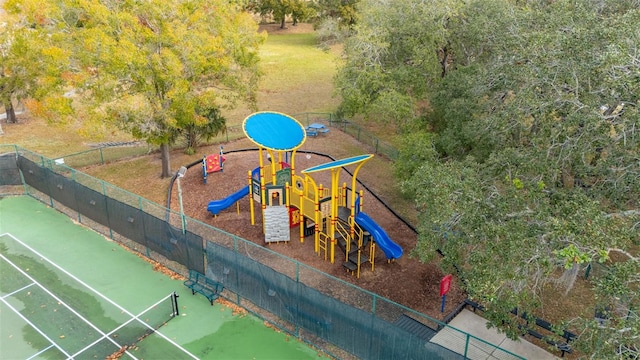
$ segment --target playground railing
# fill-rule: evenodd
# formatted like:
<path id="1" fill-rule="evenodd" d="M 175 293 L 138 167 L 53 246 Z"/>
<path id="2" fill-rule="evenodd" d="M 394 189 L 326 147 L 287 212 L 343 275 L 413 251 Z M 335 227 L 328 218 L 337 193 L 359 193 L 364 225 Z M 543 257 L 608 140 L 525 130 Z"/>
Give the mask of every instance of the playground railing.
<path id="1" fill-rule="evenodd" d="M 225 286 L 221 296 L 261 317 L 280 329 L 316 346 L 338 358 L 392 358 L 397 359 L 428 358 L 469 359 L 478 348 L 500 358 L 521 359 L 517 355 L 392 301 L 286 257 L 262 246 L 215 228 L 76 170 L 64 164 L 19 147 L 2 147 L 3 152 L 0 158 L 0 194 L 28 195 L 64 213 L 69 217 L 187 278 L 190 270 L 196 270 Z M 450 331 L 455 350 L 444 347 L 432 341 L 439 328 Z M 404 325 L 404 320 L 417 322 L 422 330 L 418 335 Z"/>

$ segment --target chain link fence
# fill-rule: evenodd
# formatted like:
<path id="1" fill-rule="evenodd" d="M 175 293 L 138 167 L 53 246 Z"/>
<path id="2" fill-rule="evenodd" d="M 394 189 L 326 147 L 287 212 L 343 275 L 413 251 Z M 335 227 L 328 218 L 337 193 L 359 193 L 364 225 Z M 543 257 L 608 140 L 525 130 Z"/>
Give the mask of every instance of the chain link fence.
<path id="1" fill-rule="evenodd" d="M 96 148 L 65 155 L 53 160 L 58 164 L 63 164 L 73 168 L 79 168 L 91 165 L 101 165 L 121 159 L 145 155 L 158 150 L 158 147 L 141 142 L 115 142 L 111 143 L 95 144 Z M 343 119 L 338 119 L 333 113 L 300 113 L 292 116 L 306 126 L 315 122 L 325 123 L 350 135 L 367 147 L 376 154 L 395 161 L 399 154 L 398 150 L 390 144 L 380 139 L 372 133 L 358 125 Z M 241 125 L 226 126 L 224 131 L 207 141 L 209 145 L 229 142 L 246 137 L 245 136 Z M 179 143 L 174 145 L 179 147 L 186 146 Z M 10 146 L 6 146 L 8 151 L 13 151 Z"/>
<path id="2" fill-rule="evenodd" d="M 437 320 L 300 263 L 252 242 L 212 227 L 69 167 L 67 162 L 63 163 L 15 146 L 1 148 L 0 169 L 12 176 L 0 176 L 0 188 L 5 195 L 28 195 L 64 213 L 69 217 L 184 277 L 188 275 L 189 269 L 200 271 L 209 278 L 225 285 L 223 297 L 259 316 L 279 328 L 321 349 L 337 358 L 450 359 L 468 359 L 473 349 L 481 348 L 500 358 L 520 359 L 520 357 L 485 341 L 455 329 Z M 443 329 L 457 335 L 451 341 L 459 343 L 456 349 L 466 349 L 460 354 L 429 340 Z M 419 332 L 406 326 L 408 322 L 420 328 Z"/>

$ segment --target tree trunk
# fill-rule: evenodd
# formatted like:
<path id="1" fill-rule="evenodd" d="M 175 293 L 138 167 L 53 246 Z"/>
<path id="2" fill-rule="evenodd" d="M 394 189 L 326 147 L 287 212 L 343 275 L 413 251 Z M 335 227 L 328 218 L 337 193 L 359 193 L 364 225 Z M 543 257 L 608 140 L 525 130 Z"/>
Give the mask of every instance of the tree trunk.
<path id="1" fill-rule="evenodd" d="M 170 168 L 170 155 L 169 146 L 167 143 L 163 143 L 160 147 L 161 153 L 162 171 L 161 178 L 167 178 L 172 176 Z"/>
<path id="2" fill-rule="evenodd" d="M 187 139 L 187 149 L 191 149 L 195 152 L 197 149 L 199 144 L 198 143 L 198 136 L 197 131 L 193 128 L 189 128 L 186 133 Z"/>
<path id="3" fill-rule="evenodd" d="M 281 24 L 280 28 L 283 29 L 285 29 L 285 18 L 283 17 L 282 21 L 281 19 Z"/>
<path id="4" fill-rule="evenodd" d="M 448 46 L 444 46 L 440 51 L 441 52 L 440 56 L 441 56 L 440 62 L 441 68 L 441 78 L 443 78 L 446 76 L 447 72 L 449 66 L 450 56 L 448 49 Z"/>
<path id="5" fill-rule="evenodd" d="M 13 106 L 11 101 L 10 100 L 8 101 L 4 101 L 4 105 L 6 113 L 6 119 L 8 123 L 17 123 L 17 120 L 14 107 Z"/>

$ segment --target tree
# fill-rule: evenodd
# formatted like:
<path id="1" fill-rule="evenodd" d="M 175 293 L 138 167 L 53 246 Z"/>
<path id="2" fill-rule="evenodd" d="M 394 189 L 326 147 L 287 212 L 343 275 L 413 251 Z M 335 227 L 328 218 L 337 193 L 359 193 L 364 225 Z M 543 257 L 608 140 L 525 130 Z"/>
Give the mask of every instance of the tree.
<path id="1" fill-rule="evenodd" d="M 604 327 L 592 318 L 570 321 L 581 336 L 574 346 L 601 359 L 636 353 L 640 329 L 638 314 L 640 279 L 634 273 L 640 260 L 632 248 L 638 243 L 640 166 L 636 156 L 640 150 L 638 99 L 640 82 L 639 35 L 634 26 L 640 19 L 640 11 L 633 1 L 532 1 L 484 0 L 453 7 L 432 26 L 431 37 L 425 36 L 418 20 L 409 16 L 407 24 L 382 2 L 363 1 L 368 7 L 362 14 L 391 14 L 380 22 L 362 20 L 357 39 L 347 44 L 348 61 L 338 80 L 345 101 L 341 108 L 351 113 L 377 114 L 386 98 L 392 114 L 402 108 L 410 115 L 411 144 L 431 141 L 430 150 L 414 146 L 405 148 L 397 164 L 404 190 L 415 198 L 419 214 L 419 241 L 413 254 L 428 262 L 441 250 L 445 255 L 442 265 L 445 271 L 456 271 L 470 297 L 484 305 L 489 321 L 514 336 L 524 331 L 509 312 L 514 309 L 534 315 L 541 304 L 540 296 L 543 285 L 560 284 L 569 292 L 580 271 L 595 263 L 604 262 L 612 267 L 605 277 L 593 277 L 597 298 L 593 300 L 610 310 Z M 430 55 L 430 71 L 419 72 L 414 56 L 418 44 L 422 44 L 421 53 Z M 432 3 L 414 4 L 413 13 L 435 14 Z M 609 263 L 614 253 L 617 261 Z"/>
<path id="2" fill-rule="evenodd" d="M 317 0 L 312 3 L 315 10 L 315 18 L 312 18 L 318 41 L 321 47 L 327 49 L 332 45 L 339 43 L 343 43 L 351 34 L 357 21 L 358 13 L 356 9 L 358 0 Z"/>
<path id="3" fill-rule="evenodd" d="M 340 70 L 336 77 L 336 85 L 343 100 L 338 110 L 339 115 L 346 116 L 357 114 L 364 114 L 369 118 L 405 126 L 422 111 L 421 106 L 429 91 L 443 71 L 443 59 L 447 59 L 447 29 L 446 24 L 449 18 L 455 15 L 462 1 L 450 0 L 442 2 L 425 2 L 417 3 L 412 0 L 401 0 L 390 3 L 386 1 L 370 0 L 359 1 L 360 10 L 358 23 L 354 27 L 354 35 L 345 42 L 346 63 Z"/>
<path id="4" fill-rule="evenodd" d="M 464 15 L 450 22 L 456 68 L 439 84 L 430 102 L 433 107 L 432 127 L 439 132 L 434 144 L 441 157 L 415 173 L 409 182 L 421 204 L 440 204 L 424 211 L 419 253 L 425 255 L 438 246 L 446 255 L 445 263 L 450 267 L 457 263 L 469 295 L 487 306 L 489 320 L 515 336 L 521 331 L 508 310 L 515 308 L 531 313 L 540 305 L 539 295 L 543 284 L 562 283 L 569 292 L 580 271 L 593 262 L 608 262 L 611 252 L 626 251 L 637 241 L 639 168 L 636 158 L 640 143 L 635 129 L 638 125 L 637 67 L 637 33 L 628 29 L 629 21 L 637 21 L 638 10 L 615 8 L 624 2 L 606 4 L 595 10 L 583 2 L 574 3 L 560 1 L 529 8 L 518 8 L 507 2 L 472 3 Z M 622 348 L 628 351 L 639 335 L 637 312 L 611 311 L 609 327 L 594 326 L 594 319 L 579 319 L 581 337 L 575 346 L 601 357 L 618 356 Z M 619 293 L 601 291 L 596 301 L 620 310 Z M 627 289 L 638 289 L 638 279 L 612 276 L 607 280 Z M 638 296 L 624 298 L 622 308 L 637 309 Z M 488 19 L 497 19 L 490 33 L 478 31 Z M 631 267 L 639 258 L 631 256 L 621 263 Z M 597 347 L 586 339 L 605 338 Z"/>
<path id="5" fill-rule="evenodd" d="M 75 1 L 59 0 L 52 2 L 56 9 L 47 13 L 48 21 L 66 33 L 73 53 L 72 76 L 68 76 L 69 84 L 77 93 L 74 102 L 83 106 L 82 121 L 85 126 L 101 126 L 106 122 L 131 132 L 136 137 L 160 146 L 162 157 L 162 177 L 170 177 L 169 148 L 178 135 L 202 126 L 218 131 L 224 129 L 224 123 L 206 116 L 216 109 L 235 106 L 239 100 L 254 106 L 259 73 L 257 51 L 264 38 L 257 33 L 257 25 L 249 16 L 227 2 L 198 0 L 186 2 L 177 0 L 134 2 L 106 1 Z M 205 124 L 210 120 L 214 120 L 213 124 Z"/>
<path id="6" fill-rule="evenodd" d="M 285 21 L 288 15 L 292 17 L 294 26 L 300 21 L 305 21 L 314 15 L 314 11 L 309 5 L 307 1 L 301 0 L 251 0 L 247 7 L 250 11 L 254 11 L 258 13 L 262 16 L 272 16 L 275 21 L 280 23 L 280 28 L 285 29 Z"/>
<path id="7" fill-rule="evenodd" d="M 209 141 L 223 129 L 226 129 L 226 120 L 221 114 L 219 109 L 215 107 L 208 107 L 203 103 L 200 107 L 196 108 L 196 114 L 200 117 L 201 121 L 196 121 L 185 126 L 184 133 L 186 140 L 186 149 L 187 153 L 194 153 L 202 141 Z"/>
<path id="8" fill-rule="evenodd" d="M 16 123 L 17 119 L 15 111 L 14 102 L 30 98 L 35 98 L 45 102 L 68 110 L 68 101 L 60 96 L 52 95 L 52 91 L 60 89 L 64 82 L 61 78 L 62 73 L 67 66 L 69 53 L 61 46 L 58 38 L 48 36 L 44 30 L 50 25 L 36 16 L 22 18 L 8 14 L 3 15 L 0 34 L 0 102 L 4 106 L 7 122 Z M 10 11 L 14 9 L 16 5 L 11 1 L 3 5 Z M 40 10 L 46 9 L 46 6 L 41 6 Z"/>
<path id="9" fill-rule="evenodd" d="M 356 24 L 357 22 L 358 13 L 356 8 L 359 0 L 314 0 L 314 6 L 317 10 L 317 15 L 320 21 L 331 19 L 337 21 L 342 28 L 350 28 Z"/>

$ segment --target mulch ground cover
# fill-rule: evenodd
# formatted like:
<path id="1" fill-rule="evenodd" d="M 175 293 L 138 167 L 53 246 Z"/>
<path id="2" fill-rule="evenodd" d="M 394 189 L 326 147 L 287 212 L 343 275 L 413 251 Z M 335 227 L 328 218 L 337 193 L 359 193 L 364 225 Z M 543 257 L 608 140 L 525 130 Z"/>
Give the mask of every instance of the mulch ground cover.
<path id="1" fill-rule="evenodd" d="M 314 252 L 313 237 L 307 237 L 304 243 L 299 242 L 299 228 L 292 228 L 290 242 L 266 244 L 262 228 L 259 204 L 255 204 L 256 224 L 251 226 L 249 198 L 245 197 L 215 217 L 206 210 L 210 201 L 225 198 L 248 184 L 248 172 L 259 165 L 259 151 L 234 152 L 235 150 L 257 148 L 247 138 L 224 145 L 226 161 L 223 172 L 209 174 L 204 185 L 201 165 L 192 166 L 181 180 L 183 207 L 186 215 L 210 225 L 253 242 L 319 270 L 437 319 L 441 319 L 465 299 L 465 293 L 457 286 L 455 277 L 447 297 L 445 312 L 441 312 L 440 282 L 444 275 L 435 264 L 425 264 L 410 256 L 417 242 L 417 234 L 394 215 L 379 201 L 366 190 L 363 199 L 364 211 L 384 229 L 392 240 L 403 248 L 405 255 L 392 262 L 388 262 L 382 251 L 377 250 L 375 260 L 375 272 L 368 263 L 362 266 L 359 279 L 342 267 L 343 252 L 336 246 L 336 261 L 332 264 Z M 329 133 L 313 138 L 309 138 L 300 149 L 331 155 L 337 159 L 346 157 L 343 149 L 363 148 L 355 139 L 334 128 Z M 374 191 L 381 186 L 387 186 L 391 176 L 390 161 L 386 160 L 387 174 L 380 173 L 380 158 L 377 165 L 364 164 L 357 178 Z M 298 152 L 295 159 L 295 169 L 297 173 L 305 168 L 332 161 L 322 156 Z M 316 183 L 331 186 L 330 172 L 313 173 Z M 339 182 L 351 185 L 351 176 L 342 169 Z M 178 210 L 177 188 L 173 186 L 172 208 Z M 216 153 L 220 150 L 217 146 L 211 146 L 206 150 Z M 367 153 L 365 149 L 361 154 Z"/>

